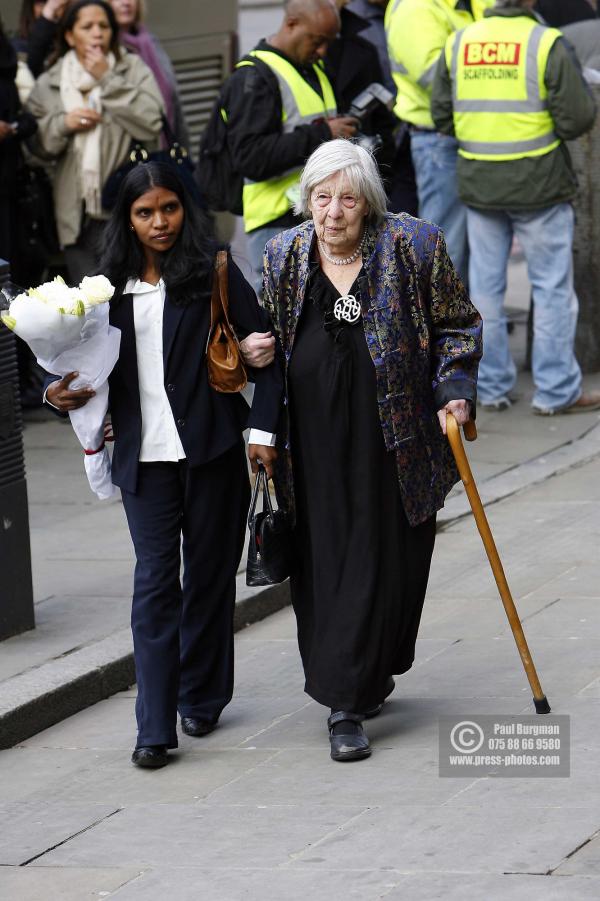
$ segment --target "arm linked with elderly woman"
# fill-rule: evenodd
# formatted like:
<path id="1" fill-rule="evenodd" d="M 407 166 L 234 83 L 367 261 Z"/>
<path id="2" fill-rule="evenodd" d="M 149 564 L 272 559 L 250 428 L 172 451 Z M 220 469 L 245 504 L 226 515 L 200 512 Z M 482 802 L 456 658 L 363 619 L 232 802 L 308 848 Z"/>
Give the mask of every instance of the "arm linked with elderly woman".
<path id="1" fill-rule="evenodd" d="M 435 516 L 459 476 L 444 431 L 447 410 L 463 424 L 475 409 L 478 360 L 481 355 L 481 322 L 448 256 L 439 227 L 403 214 L 387 214 L 384 190 L 374 160 L 364 149 L 348 141 L 336 140 L 324 144 L 309 157 L 300 182 L 301 197 L 296 210 L 310 217 L 301 225 L 277 235 L 266 246 L 263 300 L 285 355 L 287 400 L 278 431 L 275 483 L 279 501 L 295 519 L 296 570 L 290 579 L 308 695 L 330 709 L 328 725 L 332 759 L 353 760 L 368 756 L 371 749 L 361 721 L 377 713 L 394 686 L 392 677 L 411 668 L 435 537 Z"/>

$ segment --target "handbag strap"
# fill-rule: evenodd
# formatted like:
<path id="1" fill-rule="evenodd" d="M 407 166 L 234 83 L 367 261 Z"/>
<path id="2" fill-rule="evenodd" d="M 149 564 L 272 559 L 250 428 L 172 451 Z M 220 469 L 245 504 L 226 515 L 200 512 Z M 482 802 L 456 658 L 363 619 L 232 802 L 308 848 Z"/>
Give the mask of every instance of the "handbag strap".
<path id="1" fill-rule="evenodd" d="M 252 528 L 252 523 L 255 516 L 258 495 L 260 491 L 264 475 L 264 468 L 259 465 L 258 473 L 256 478 L 252 494 L 248 517 L 248 524 L 249 528 Z"/>
<path id="2" fill-rule="evenodd" d="M 176 160 L 181 157 L 187 157 L 188 151 L 177 138 L 164 112 L 161 116 L 161 133 L 167 142 L 170 153 L 177 146 L 177 153 L 172 157 Z M 133 163 L 145 162 L 150 158 L 150 153 L 147 149 L 143 140 L 131 137 L 128 158 Z"/>
<path id="3" fill-rule="evenodd" d="M 252 522 L 255 516 L 257 502 L 259 494 L 262 488 L 263 502 L 263 512 L 266 512 L 271 518 L 273 515 L 273 509 L 268 487 L 268 480 L 266 475 L 266 471 L 263 464 L 259 462 L 258 467 L 258 473 L 255 482 L 252 495 L 248 517 L 248 527 L 252 528 Z"/>
<path id="4" fill-rule="evenodd" d="M 267 512 L 268 516 L 272 518 L 274 513 L 268 486 L 268 478 L 263 464 L 259 463 L 258 465 L 263 474 L 263 512 Z"/>
<path id="5" fill-rule="evenodd" d="M 210 334 L 214 334 L 214 328 L 223 318 L 233 333 L 228 314 L 229 301 L 228 294 L 228 276 L 227 251 L 219 250 L 216 255 L 214 264 L 215 274 L 213 281 L 211 300 L 211 325 Z"/>

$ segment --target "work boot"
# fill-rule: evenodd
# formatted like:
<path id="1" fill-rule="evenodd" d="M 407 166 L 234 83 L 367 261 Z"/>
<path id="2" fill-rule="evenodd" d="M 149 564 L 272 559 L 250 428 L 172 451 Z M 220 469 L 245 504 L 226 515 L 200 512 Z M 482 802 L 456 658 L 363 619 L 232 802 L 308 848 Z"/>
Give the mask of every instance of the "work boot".
<path id="1" fill-rule="evenodd" d="M 571 404 L 556 409 L 533 406 L 533 412 L 537 415 L 548 416 L 572 413 L 578 413 L 591 412 L 600 410 L 600 391 L 583 392 L 577 400 Z"/>

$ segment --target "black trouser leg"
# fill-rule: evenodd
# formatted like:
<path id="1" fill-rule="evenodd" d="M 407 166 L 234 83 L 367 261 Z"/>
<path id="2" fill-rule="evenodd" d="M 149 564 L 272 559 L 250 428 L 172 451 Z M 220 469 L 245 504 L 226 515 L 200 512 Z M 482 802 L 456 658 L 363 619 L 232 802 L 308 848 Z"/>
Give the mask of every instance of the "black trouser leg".
<path id="1" fill-rule="evenodd" d="M 137 493 L 121 492 L 136 555 L 136 561 L 131 621 L 138 692 L 136 707 L 138 730 L 137 746 L 160 745 L 177 747 L 176 724 L 177 697 L 179 682 L 179 631 L 182 601 L 180 578 L 180 548 L 183 507 L 183 489 L 180 464 L 174 463 L 140 464 Z"/>
<path id="2" fill-rule="evenodd" d="M 243 547 L 245 525 L 249 501 L 249 487 L 244 445 L 240 444 L 207 465 L 188 469 L 185 486 L 183 528 L 183 608 L 180 631 L 181 667 L 178 705 L 181 716 L 191 716 L 211 723 L 216 722 L 222 710 L 231 699 L 233 690 L 233 619 L 235 600 L 235 578 Z"/>

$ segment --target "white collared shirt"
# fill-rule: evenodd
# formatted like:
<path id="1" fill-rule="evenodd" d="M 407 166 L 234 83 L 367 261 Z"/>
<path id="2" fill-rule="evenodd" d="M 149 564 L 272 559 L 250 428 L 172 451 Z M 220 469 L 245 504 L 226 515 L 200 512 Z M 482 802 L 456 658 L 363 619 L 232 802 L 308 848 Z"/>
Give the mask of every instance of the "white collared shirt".
<path id="1" fill-rule="evenodd" d="M 164 385 L 163 335 L 163 317 L 165 297 L 165 286 L 162 278 L 156 286 L 135 279 L 129 279 L 124 291 L 133 295 L 134 324 L 135 330 L 139 387 L 142 419 L 142 437 L 139 462 L 177 461 L 186 457 L 177 429 Z M 250 429 L 249 443 L 275 446 L 276 435 L 256 429 Z"/>
<path id="2" fill-rule="evenodd" d="M 136 279 L 129 279 L 124 292 L 132 295 L 142 427 L 139 462 L 176 462 L 186 457 L 185 452 L 179 436 L 164 384 L 163 335 L 163 316 L 165 297 L 165 286 L 162 278 L 156 286 Z"/>

